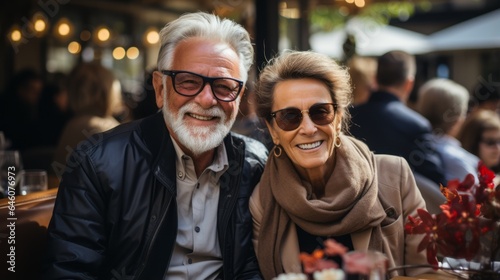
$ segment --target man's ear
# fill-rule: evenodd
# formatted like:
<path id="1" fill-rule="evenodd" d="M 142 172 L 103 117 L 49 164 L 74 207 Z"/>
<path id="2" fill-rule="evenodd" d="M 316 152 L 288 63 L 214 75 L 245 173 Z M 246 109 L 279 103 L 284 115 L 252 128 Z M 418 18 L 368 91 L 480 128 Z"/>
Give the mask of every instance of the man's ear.
<path id="1" fill-rule="evenodd" d="M 156 103 L 156 104 L 158 108 L 162 108 L 163 106 L 163 74 L 157 71 L 154 71 L 153 74 L 152 84 L 155 91 Z"/>
<path id="2" fill-rule="evenodd" d="M 409 95 L 412 91 L 414 87 L 415 82 L 414 78 L 410 78 L 406 80 L 405 85 L 405 92 L 407 92 L 408 97 Z"/>

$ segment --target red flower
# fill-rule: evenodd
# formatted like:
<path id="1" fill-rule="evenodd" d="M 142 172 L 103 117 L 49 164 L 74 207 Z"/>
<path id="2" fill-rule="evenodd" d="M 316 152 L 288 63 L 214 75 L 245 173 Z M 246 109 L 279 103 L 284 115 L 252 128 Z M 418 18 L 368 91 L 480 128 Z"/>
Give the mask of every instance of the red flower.
<path id="1" fill-rule="evenodd" d="M 327 256 L 332 256 L 341 255 L 345 254 L 348 250 L 348 248 L 339 243 L 332 239 L 328 239 L 324 241 L 325 248 L 324 251 Z"/>
<path id="2" fill-rule="evenodd" d="M 474 176 L 470 174 L 465 177 L 463 181 L 455 180 L 450 180 L 447 187 L 441 187 L 441 191 L 448 200 L 440 206 L 442 212 L 433 216 L 423 209 L 417 209 L 417 216 L 413 217 L 409 216 L 405 228 L 406 234 L 425 234 L 417 249 L 418 251 L 427 250 L 427 259 L 430 264 L 437 266 L 438 264 L 436 257 L 438 253 L 445 256 L 470 260 L 476 256 L 480 247 L 481 236 L 493 229 L 500 216 L 500 187 L 494 188 L 493 180 L 496 175 L 481 163 L 478 164 L 478 180 L 480 184 L 476 184 Z"/>
<path id="3" fill-rule="evenodd" d="M 302 262 L 303 266 L 304 273 L 308 274 L 312 274 L 316 271 L 321 271 L 324 269 L 334 268 L 338 268 L 338 264 L 331 260 L 324 259 L 324 251 L 320 249 L 316 249 L 312 254 L 304 253 L 305 252 L 300 253 L 300 261 Z"/>

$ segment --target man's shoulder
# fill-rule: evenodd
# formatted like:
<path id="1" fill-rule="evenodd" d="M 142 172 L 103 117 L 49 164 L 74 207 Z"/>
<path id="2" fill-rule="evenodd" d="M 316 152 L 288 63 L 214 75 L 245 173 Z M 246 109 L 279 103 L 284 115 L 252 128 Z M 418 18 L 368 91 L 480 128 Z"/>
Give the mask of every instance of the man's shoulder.
<path id="1" fill-rule="evenodd" d="M 88 154 L 99 151 L 99 153 L 114 154 L 114 157 L 124 153 L 124 150 L 128 147 L 135 146 L 132 144 L 143 140 L 141 140 L 143 132 L 141 131 L 144 126 L 143 122 L 147 121 L 147 119 L 141 119 L 121 124 L 109 130 L 87 136 L 86 139 L 81 142 L 77 145 L 76 150 Z"/>

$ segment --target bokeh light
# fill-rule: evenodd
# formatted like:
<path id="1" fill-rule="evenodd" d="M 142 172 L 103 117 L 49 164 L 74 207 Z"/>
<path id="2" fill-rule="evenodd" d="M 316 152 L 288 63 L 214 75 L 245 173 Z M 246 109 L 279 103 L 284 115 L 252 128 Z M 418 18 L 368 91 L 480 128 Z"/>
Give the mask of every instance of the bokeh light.
<path id="1" fill-rule="evenodd" d="M 117 47 L 113 50 L 112 54 L 114 59 L 119 60 L 123 59 L 125 57 L 126 53 L 125 49 L 122 47 Z"/>
<path id="2" fill-rule="evenodd" d="M 68 51 L 73 54 L 77 54 L 80 53 L 81 49 L 81 46 L 78 42 L 74 41 L 73 41 L 68 44 Z"/>
<path id="3" fill-rule="evenodd" d="M 138 48 L 136 47 L 131 47 L 129 48 L 128 49 L 126 53 L 127 57 L 127 58 L 131 59 L 135 59 L 139 56 L 140 52 Z"/>

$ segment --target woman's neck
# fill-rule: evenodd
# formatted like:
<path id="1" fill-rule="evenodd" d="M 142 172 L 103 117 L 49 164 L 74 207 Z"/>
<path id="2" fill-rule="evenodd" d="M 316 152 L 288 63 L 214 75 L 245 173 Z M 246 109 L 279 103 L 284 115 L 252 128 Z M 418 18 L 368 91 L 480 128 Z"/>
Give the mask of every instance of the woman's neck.
<path id="1" fill-rule="evenodd" d="M 311 184 L 312 190 L 316 198 L 320 198 L 324 196 L 326 184 L 328 181 L 334 169 L 335 165 L 335 153 L 327 160 L 326 164 L 320 166 L 316 168 L 308 169 L 300 168 L 298 171 L 300 176 L 303 180 L 307 180 Z"/>

